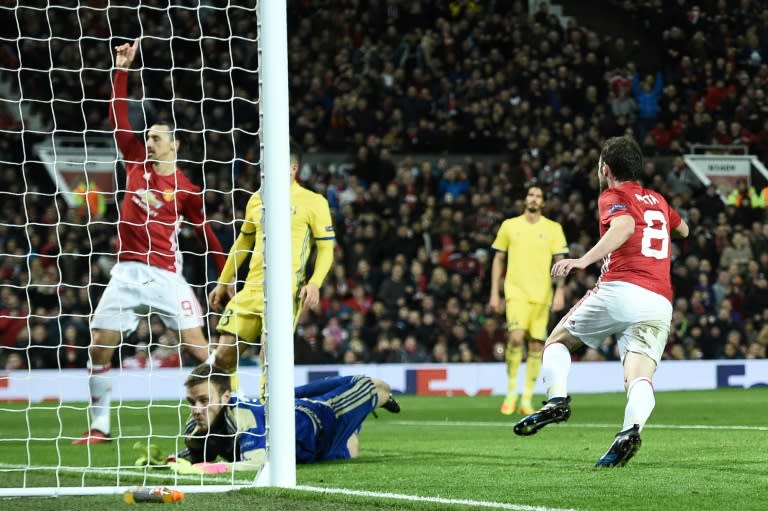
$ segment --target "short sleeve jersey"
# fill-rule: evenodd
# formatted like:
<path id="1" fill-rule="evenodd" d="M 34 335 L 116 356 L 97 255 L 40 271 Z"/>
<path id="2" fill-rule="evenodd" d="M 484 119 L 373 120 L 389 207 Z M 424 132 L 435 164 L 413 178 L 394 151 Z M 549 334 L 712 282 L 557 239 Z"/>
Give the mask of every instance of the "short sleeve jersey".
<path id="1" fill-rule="evenodd" d="M 600 232 L 601 236 L 607 231 L 612 220 L 622 215 L 630 215 L 635 221 L 635 230 L 624 244 L 604 258 L 600 281 L 621 281 L 634 284 L 661 295 L 672 301 L 672 290 L 670 274 L 671 254 L 671 231 L 680 225 L 681 218 L 660 194 L 641 186 L 635 182 L 626 182 L 617 187 L 604 190 L 599 197 Z"/>
<path id="2" fill-rule="evenodd" d="M 128 115 L 127 86 L 127 73 L 120 69 L 114 76 L 114 93 L 110 115 L 116 129 L 115 138 L 125 161 L 126 169 L 125 195 L 122 201 L 118 226 L 117 252 L 119 261 L 137 261 L 175 273 L 182 273 L 182 255 L 179 250 L 178 233 L 181 222 L 186 220 L 194 225 L 203 226 L 205 222 L 201 189 L 190 181 L 178 167 L 173 174 L 163 176 L 155 173 L 147 159 L 145 145 L 135 137 Z M 210 249 L 218 254 L 218 266 L 224 265 L 223 250 L 217 238 L 212 233 L 207 242 Z"/>
<path id="3" fill-rule="evenodd" d="M 117 246 L 118 258 L 122 261 L 137 261 L 176 273 L 181 271 L 182 257 L 178 247 L 178 231 L 181 221 L 186 218 L 195 223 L 203 223 L 201 190 L 196 186 L 178 169 L 174 175 L 161 176 L 141 165 L 127 162 L 127 177 L 125 194 L 120 211 Z"/>
<path id="4" fill-rule="evenodd" d="M 291 231 L 293 287 L 294 293 L 305 281 L 306 264 L 315 243 L 326 241 L 334 242 L 335 234 L 328 203 L 323 196 L 307 189 L 294 182 L 291 187 Z M 263 204 L 261 193 L 255 193 L 250 199 L 246 207 L 245 218 L 241 230 L 241 234 L 254 236 L 253 254 L 245 284 L 259 289 L 263 287 L 264 272 L 263 267 L 263 228 L 262 224 Z"/>
<path id="5" fill-rule="evenodd" d="M 551 272 L 553 257 L 557 255 L 566 255 L 569 251 L 564 233 L 560 224 L 544 217 L 540 217 L 539 221 L 533 224 L 527 221 L 524 215 L 504 220 L 492 245 L 493 250 L 506 253 L 507 264 L 504 291 L 507 300 L 518 299 L 532 303 L 547 304 L 551 302 L 553 294 Z"/>

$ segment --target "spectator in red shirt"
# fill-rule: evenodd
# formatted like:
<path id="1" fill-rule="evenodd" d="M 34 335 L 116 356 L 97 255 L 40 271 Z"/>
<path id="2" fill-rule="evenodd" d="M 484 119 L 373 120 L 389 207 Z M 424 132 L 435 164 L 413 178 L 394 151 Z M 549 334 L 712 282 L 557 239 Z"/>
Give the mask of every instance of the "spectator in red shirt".
<path id="1" fill-rule="evenodd" d="M 486 362 L 496 360 L 494 350 L 497 344 L 506 345 L 507 338 L 507 334 L 505 330 L 497 319 L 493 317 L 487 317 L 474 337 L 475 350 L 481 360 Z"/>
<path id="2" fill-rule="evenodd" d="M 15 293 L 9 291 L 8 293 L 4 293 L 0 300 L 0 332 L 0 343 L 2 346 L 15 347 L 18 334 L 27 324 L 28 311 L 26 307 L 21 305 L 19 298 Z"/>

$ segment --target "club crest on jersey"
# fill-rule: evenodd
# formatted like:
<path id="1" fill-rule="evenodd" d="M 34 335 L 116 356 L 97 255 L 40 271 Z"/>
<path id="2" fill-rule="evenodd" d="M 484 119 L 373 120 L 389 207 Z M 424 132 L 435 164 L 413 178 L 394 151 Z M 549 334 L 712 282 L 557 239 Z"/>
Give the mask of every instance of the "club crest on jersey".
<path id="1" fill-rule="evenodd" d="M 294 217 L 297 213 L 297 208 L 294 204 L 291 208 L 291 213 Z"/>
<path id="2" fill-rule="evenodd" d="M 174 199 L 175 194 L 175 190 L 168 188 L 170 189 L 166 189 L 163 193 L 163 199 L 167 202 L 172 202 Z"/>
<path id="3" fill-rule="evenodd" d="M 626 208 L 628 207 L 624 204 L 612 204 L 609 209 L 609 214 L 613 214 L 619 211 L 628 209 Z"/>
<path id="4" fill-rule="evenodd" d="M 157 214 L 156 210 L 160 208 L 163 204 L 151 190 L 143 189 L 137 189 L 132 197 L 132 201 L 152 216 L 156 216 Z"/>

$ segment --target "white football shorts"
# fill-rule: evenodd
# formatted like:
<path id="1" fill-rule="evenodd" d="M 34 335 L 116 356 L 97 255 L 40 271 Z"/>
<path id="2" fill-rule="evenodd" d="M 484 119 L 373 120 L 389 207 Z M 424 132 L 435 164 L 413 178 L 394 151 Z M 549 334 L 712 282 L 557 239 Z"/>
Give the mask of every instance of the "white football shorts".
<path id="1" fill-rule="evenodd" d="M 200 327 L 204 324 L 201 306 L 191 287 L 181 275 L 162 269 L 138 262 L 128 261 L 118 263 L 112 268 L 110 280 L 91 319 L 91 328 L 120 331 L 128 334 L 136 330 L 141 316 L 153 313 L 158 315 L 167 327 L 176 330 Z"/>
<path id="2" fill-rule="evenodd" d="M 568 313 L 561 322 L 565 329 L 591 347 L 597 349 L 608 336 L 613 335 L 617 337 L 619 350 L 622 361 L 627 352 L 634 352 L 643 354 L 654 360 L 658 366 L 669 335 L 672 313 L 672 305 L 668 299 L 663 296 L 636 285 L 624 282 L 613 281 L 600 283 L 586 294 Z"/>

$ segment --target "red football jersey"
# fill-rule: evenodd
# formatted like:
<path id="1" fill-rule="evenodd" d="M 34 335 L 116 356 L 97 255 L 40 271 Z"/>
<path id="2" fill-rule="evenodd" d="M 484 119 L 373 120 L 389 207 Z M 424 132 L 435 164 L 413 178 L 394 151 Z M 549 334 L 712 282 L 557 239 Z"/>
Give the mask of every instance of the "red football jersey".
<path id="1" fill-rule="evenodd" d="M 634 232 L 624 244 L 604 258 L 600 280 L 629 282 L 664 296 L 672 301 L 672 290 L 670 274 L 671 254 L 671 230 L 680 225 L 681 218 L 659 193 L 643 187 L 635 182 L 628 182 L 616 187 L 605 190 L 600 194 L 598 202 L 601 236 L 608 230 L 611 220 L 622 215 L 631 215 L 635 222 Z"/>
<path id="2" fill-rule="evenodd" d="M 225 258 L 221 244 L 211 229 L 205 222 L 201 189 L 192 183 L 178 167 L 173 175 L 162 176 L 155 173 L 151 163 L 146 162 L 146 151 L 144 143 L 135 136 L 128 115 L 127 86 L 127 72 L 119 69 L 114 76 L 114 94 L 109 116 L 112 125 L 116 130 L 117 143 L 125 161 L 127 175 L 125 193 L 120 210 L 117 245 L 118 261 L 137 261 L 176 273 L 181 272 L 182 257 L 178 249 L 178 229 L 182 220 L 192 223 L 204 247 L 211 252 L 220 272 L 223 267 Z"/>

